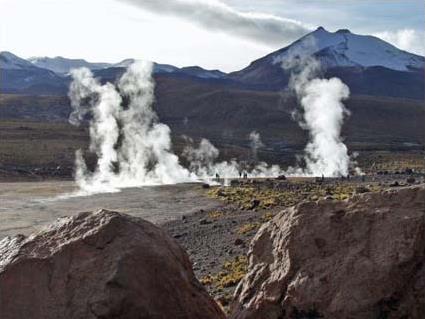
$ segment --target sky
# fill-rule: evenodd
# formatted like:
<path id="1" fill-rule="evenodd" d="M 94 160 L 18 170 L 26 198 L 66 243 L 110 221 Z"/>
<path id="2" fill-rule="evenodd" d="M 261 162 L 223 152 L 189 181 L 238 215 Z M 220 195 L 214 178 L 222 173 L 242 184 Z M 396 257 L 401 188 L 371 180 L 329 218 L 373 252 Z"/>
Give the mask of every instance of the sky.
<path id="1" fill-rule="evenodd" d="M 359 34 L 370 34 L 378 36 L 405 50 L 425 55 L 425 7 L 422 0 L 226 0 L 0 0 L 0 51 L 9 51 L 24 58 L 36 56 L 62 56 L 70 58 L 83 58 L 92 62 L 118 62 L 127 58 L 145 59 L 157 62 L 183 66 L 198 65 L 208 69 L 218 69 L 229 72 L 241 69 L 254 60 L 285 46 L 319 26 L 334 31 L 343 28 Z"/>

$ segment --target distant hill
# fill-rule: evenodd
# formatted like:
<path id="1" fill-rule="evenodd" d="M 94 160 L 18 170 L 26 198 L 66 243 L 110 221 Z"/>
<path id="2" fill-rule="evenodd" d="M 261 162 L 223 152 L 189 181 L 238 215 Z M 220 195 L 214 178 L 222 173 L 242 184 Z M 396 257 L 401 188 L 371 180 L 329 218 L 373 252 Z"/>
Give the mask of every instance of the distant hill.
<path id="1" fill-rule="evenodd" d="M 85 67 L 90 69 L 102 82 L 113 81 L 120 77 L 127 67 L 135 61 L 134 59 L 126 59 L 120 62 L 114 64 L 108 63 L 94 63 L 88 62 L 82 59 L 69 59 L 61 57 L 50 58 L 46 57 L 40 58 L 30 58 L 28 61 L 9 52 L 0 52 L 0 75 L 3 79 L 0 83 L 0 93 L 9 93 L 39 95 L 66 95 L 71 80 L 69 72 L 75 68 Z M 202 82 L 209 81 L 215 82 L 222 80 L 226 81 L 227 74 L 218 70 L 207 70 L 197 66 L 179 68 L 172 65 L 154 63 L 153 75 L 165 74 L 171 77 L 182 78 L 190 78 L 197 79 Z"/>
<path id="2" fill-rule="evenodd" d="M 184 134 L 197 138 L 206 137 L 218 145 L 237 145 L 249 148 L 248 134 L 254 130 L 259 131 L 268 149 L 285 157 L 304 148 L 308 133 L 301 129 L 291 115 L 296 106 L 297 101 L 292 95 L 279 92 L 250 90 L 235 88 L 219 83 L 201 82 L 193 78 L 170 77 L 164 74 L 156 76 L 155 107 L 161 121 L 171 126 L 173 134 L 177 136 Z M 345 104 L 352 114 L 344 123 L 343 135 L 351 150 L 403 148 L 423 149 L 425 138 L 423 126 L 425 119 L 425 106 L 423 101 L 399 98 L 353 95 Z M 0 119 L 31 119 L 43 122 L 60 121 L 66 122 L 71 110 L 67 97 L 53 96 L 34 96 L 10 94 L 0 94 Z"/>
<path id="3" fill-rule="evenodd" d="M 5 93 L 20 93 L 40 95 L 50 94 L 59 95 L 63 95 L 67 93 L 68 87 L 68 81 L 64 78 L 53 71 L 38 67 L 30 62 L 15 55 L 9 52 L 0 52 L 0 75 L 1 79 L 0 84 L 0 92 Z"/>
<path id="4" fill-rule="evenodd" d="M 88 62 L 83 59 L 70 59 L 62 57 L 56 57 L 52 58 L 46 57 L 33 57 L 27 60 L 33 64 L 38 67 L 50 70 L 56 73 L 63 74 L 67 74 L 71 69 L 85 67 L 93 70 L 105 68 L 112 65 L 108 63 L 94 63 Z"/>

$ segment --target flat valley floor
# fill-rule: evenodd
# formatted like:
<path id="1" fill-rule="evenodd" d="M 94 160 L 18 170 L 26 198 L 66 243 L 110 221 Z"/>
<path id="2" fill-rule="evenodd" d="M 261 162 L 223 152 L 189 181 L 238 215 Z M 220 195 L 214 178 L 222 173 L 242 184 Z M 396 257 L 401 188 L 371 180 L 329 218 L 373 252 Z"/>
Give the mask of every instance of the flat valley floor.
<path id="1" fill-rule="evenodd" d="M 143 218 L 157 224 L 180 218 L 182 215 L 194 213 L 200 210 L 210 210 L 221 205 L 219 201 L 202 196 L 201 184 L 187 184 L 156 186 L 150 186 L 124 189 L 120 192 L 97 194 L 89 196 L 73 196 L 77 189 L 73 181 L 49 181 L 47 182 L 26 182 L 0 183 L 0 241 L 4 236 L 20 234 L 27 235 L 42 228 L 60 217 L 73 215 L 83 211 L 91 211 L 103 208 L 129 214 Z"/>

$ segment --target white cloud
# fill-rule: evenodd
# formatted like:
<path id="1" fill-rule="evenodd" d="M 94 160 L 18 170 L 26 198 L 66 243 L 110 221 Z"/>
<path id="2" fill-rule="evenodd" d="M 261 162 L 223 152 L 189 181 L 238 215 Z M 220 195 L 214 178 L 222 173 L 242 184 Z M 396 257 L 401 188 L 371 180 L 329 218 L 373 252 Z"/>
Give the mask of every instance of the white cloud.
<path id="1" fill-rule="evenodd" d="M 397 47 L 403 50 L 421 55 L 425 55 L 425 43 L 424 39 L 425 33 L 417 31 L 413 29 L 401 29 L 391 32 L 387 31 L 376 33 L 374 35 L 386 41 L 391 43 Z"/>
<path id="2" fill-rule="evenodd" d="M 313 28 L 296 20 L 282 18 L 274 15 L 255 12 L 241 12 L 217 0 L 117 0 L 119 1 L 129 3 L 143 9 L 162 15 L 167 15 L 176 17 L 190 21 L 202 27 L 211 31 L 216 31 L 266 44 L 272 46 L 287 44 L 292 41 L 309 32 Z"/>

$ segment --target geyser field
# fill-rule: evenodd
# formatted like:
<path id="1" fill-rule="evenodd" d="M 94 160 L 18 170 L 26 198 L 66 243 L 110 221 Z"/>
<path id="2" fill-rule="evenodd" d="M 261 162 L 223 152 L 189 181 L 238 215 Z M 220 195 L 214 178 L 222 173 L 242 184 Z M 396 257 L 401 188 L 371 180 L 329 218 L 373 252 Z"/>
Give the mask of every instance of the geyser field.
<path id="1" fill-rule="evenodd" d="M 425 76 L 424 8 L 422 1 L 356 1 L 128 0 L 58 1 L 2 0 L 0 15 L 0 127 L 0 319 L 420 319 L 425 319 Z"/>
<path id="2" fill-rule="evenodd" d="M 152 76 L 152 64 L 140 62 L 132 63 L 115 84 L 100 82 L 87 68 L 73 70 L 69 94 L 72 110 L 69 120 L 78 137 L 81 132 L 89 135 L 89 149 L 85 150 L 77 144 L 72 170 L 74 180 L 61 178 L 59 165 L 46 181 L 34 181 L 34 176 L 6 176 L 6 180 L 15 178 L 20 181 L 0 183 L 0 239 L 19 234 L 27 235 L 41 231 L 55 219 L 101 208 L 119 212 L 142 218 L 158 225 L 184 247 L 190 258 L 197 278 L 225 311 L 229 310 L 236 286 L 248 272 L 248 247 L 257 231 L 283 209 L 308 201 L 315 203 L 350 199 L 354 195 L 380 192 L 387 189 L 424 183 L 424 175 L 420 152 L 409 155 L 389 153 L 384 157 L 378 153 L 371 161 L 362 160 L 361 154 L 349 151 L 342 135 L 343 121 L 352 115 L 344 105 L 350 94 L 349 88 L 338 78 L 325 79 L 320 77 L 320 65 L 315 59 L 305 59 L 295 55 L 281 66 L 293 68 L 290 87 L 298 102 L 298 107 L 292 110 L 292 118 L 307 134 L 307 142 L 290 165 L 263 160 L 264 151 L 267 147 L 260 133 L 253 130 L 245 137 L 248 151 L 237 157 L 223 158 L 219 149 L 208 139 L 202 136 L 197 140 L 185 135 L 174 146 L 171 127 L 163 123 L 154 108 L 154 92 L 155 82 Z"/>
<path id="3" fill-rule="evenodd" d="M 303 150 L 299 152 L 295 164 L 286 166 L 262 160 L 266 146 L 262 140 L 261 134 L 253 130 L 246 138 L 249 151 L 242 156 L 223 159 L 218 148 L 209 140 L 201 137 L 198 142 L 185 135 L 178 143 L 179 152 L 175 151 L 170 126 L 163 124 L 154 109 L 154 96 L 155 82 L 152 76 L 152 64 L 147 62 L 132 63 L 116 83 L 101 83 L 87 68 L 73 69 L 69 94 L 72 110 L 68 121 L 79 130 L 88 128 L 90 143 L 88 151 L 78 149 L 75 153 L 75 165 L 72 169 L 75 181 L 56 181 L 61 175 L 49 176 L 52 181 L 27 183 L 1 183 L 0 195 L 3 203 L 1 210 L 1 236 L 19 233 L 28 233 L 32 230 L 37 229 L 59 216 L 100 208 L 115 209 L 146 218 L 156 223 L 163 223 L 185 214 L 202 211 L 211 211 L 223 205 L 216 193 L 208 193 L 201 185 L 226 186 L 222 192 L 228 204 L 235 202 L 243 209 L 266 209 L 294 204 L 303 199 L 325 197 L 330 194 L 329 185 L 343 198 L 354 192 L 357 185 L 365 185 L 371 189 L 379 189 L 396 181 L 403 183 L 409 175 L 402 175 L 405 171 L 409 174 L 421 171 L 420 154 L 409 157 L 403 156 L 401 162 L 393 162 L 397 158 L 390 155 L 393 167 L 389 166 L 387 158 L 378 155 L 371 166 L 369 161 L 363 161 L 365 170 L 369 175 L 363 173 L 357 161 L 355 152 L 350 155 L 341 133 L 344 120 L 351 115 L 343 103 L 349 96 L 349 88 L 338 78 L 322 79 L 320 62 L 310 57 L 300 55 L 298 50 L 289 53 L 285 61 L 275 61 L 291 71 L 290 89 L 297 99 L 299 107 L 292 110 L 293 121 L 308 133 L 309 139 Z M 284 176 L 290 179 L 286 186 L 297 185 L 294 197 L 274 194 L 270 181 Z M 233 194 L 234 185 L 243 185 L 242 191 Z M 22 180 L 33 180 L 31 175 L 18 177 Z M 257 196 L 259 205 L 252 208 L 252 202 Z M 13 176 L 5 176 L 5 180 L 14 180 Z M 85 155 L 89 158 L 87 165 Z"/>
<path id="4" fill-rule="evenodd" d="M 302 158 L 303 166 L 283 168 L 258 161 L 258 148 L 264 146 L 258 133 L 253 131 L 248 135 L 251 141 L 252 155 L 250 164 L 240 163 L 233 159 L 229 161 L 218 162 L 219 150 L 208 140 L 202 137 L 199 146 L 193 146 L 193 141 L 188 137 L 182 155 L 189 164 L 187 168 L 182 166 L 179 158 L 172 150 L 170 127 L 161 122 L 153 108 L 155 83 L 152 77 L 153 64 L 145 62 L 133 62 L 115 85 L 111 83 L 101 84 L 87 68 L 76 69 L 71 72 L 73 80 L 70 86 L 69 96 L 73 110 L 69 118 L 70 124 L 79 125 L 84 121 L 89 121 L 90 143 L 90 151 L 96 154 L 97 162 L 93 170 L 88 169 L 81 151 L 76 152 L 75 178 L 81 195 L 116 191 L 122 188 L 152 185 L 172 184 L 190 182 L 219 182 L 223 178 L 225 185 L 232 178 L 249 177 L 253 178 L 277 177 L 282 175 L 335 177 L 348 176 L 353 171 L 357 174 L 361 174 L 361 169 L 356 166 L 356 162 L 349 157 L 347 148 L 340 137 L 344 116 L 349 114 L 342 101 L 350 96 L 348 87 L 337 78 L 319 79 L 320 63 L 313 58 L 300 56 L 298 50 L 294 50 L 281 66 L 293 70 L 290 85 L 300 102 L 301 110 L 294 110 L 294 121 L 297 116 L 300 126 L 309 132 L 310 140 L 306 146 Z"/>

